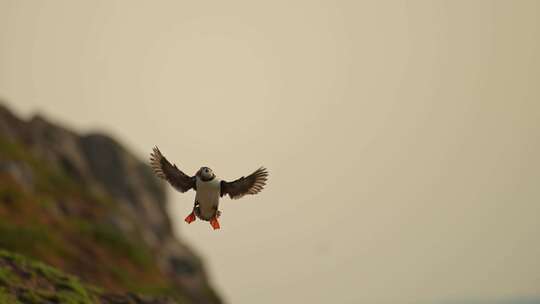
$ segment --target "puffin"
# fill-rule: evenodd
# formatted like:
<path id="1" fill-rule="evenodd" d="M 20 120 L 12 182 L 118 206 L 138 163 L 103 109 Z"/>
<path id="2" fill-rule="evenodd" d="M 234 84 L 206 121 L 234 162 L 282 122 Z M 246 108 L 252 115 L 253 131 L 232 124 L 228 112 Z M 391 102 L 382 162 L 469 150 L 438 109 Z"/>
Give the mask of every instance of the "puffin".
<path id="1" fill-rule="evenodd" d="M 217 177 L 209 167 L 204 166 L 199 169 L 194 176 L 189 176 L 180 170 L 175 164 L 171 164 L 163 155 L 156 145 L 150 155 L 150 164 L 153 171 L 158 177 L 165 180 L 178 191 L 182 193 L 186 192 L 192 189 L 196 191 L 194 204 L 192 212 L 184 219 L 189 225 L 197 219 L 210 222 L 211 227 L 215 230 L 221 228 L 218 219 L 221 215 L 221 211 L 218 209 L 220 198 L 227 195 L 232 199 L 238 199 L 246 195 L 254 195 L 262 191 L 267 182 L 268 172 L 266 168 L 262 167 L 256 170 L 248 176 L 243 176 L 231 182 L 228 182 Z"/>

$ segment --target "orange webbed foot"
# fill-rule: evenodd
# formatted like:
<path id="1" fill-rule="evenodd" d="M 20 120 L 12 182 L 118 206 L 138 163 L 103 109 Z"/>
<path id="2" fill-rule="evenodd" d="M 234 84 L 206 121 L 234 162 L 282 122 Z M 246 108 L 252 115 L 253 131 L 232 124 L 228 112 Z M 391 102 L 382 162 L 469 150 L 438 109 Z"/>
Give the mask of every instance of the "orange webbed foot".
<path id="1" fill-rule="evenodd" d="M 185 221 L 189 224 L 196 220 L 196 216 L 195 216 L 194 212 L 190 213 L 185 219 Z"/>
<path id="2" fill-rule="evenodd" d="M 220 229 L 220 225 L 218 220 L 217 217 L 213 217 L 210 222 L 211 225 L 214 230 Z"/>

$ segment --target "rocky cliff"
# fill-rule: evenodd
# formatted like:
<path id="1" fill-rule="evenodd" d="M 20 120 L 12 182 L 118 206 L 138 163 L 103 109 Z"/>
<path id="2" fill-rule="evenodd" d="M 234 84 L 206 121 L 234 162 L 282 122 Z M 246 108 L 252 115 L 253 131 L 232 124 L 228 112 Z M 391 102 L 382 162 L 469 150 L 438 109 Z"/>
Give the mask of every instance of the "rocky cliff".
<path id="1" fill-rule="evenodd" d="M 138 159 L 115 140 L 103 134 L 78 134 L 48 121 L 39 115 L 26 121 L 17 117 L 4 106 L 0 107 L 0 248 L 19 253 L 42 261 L 81 278 L 82 281 L 118 293 L 135 292 L 153 295 L 166 295 L 179 302 L 194 303 L 220 303 L 219 299 L 210 287 L 200 260 L 188 247 L 174 236 L 168 216 L 165 209 L 166 197 L 163 184 L 153 175 L 148 165 Z"/>

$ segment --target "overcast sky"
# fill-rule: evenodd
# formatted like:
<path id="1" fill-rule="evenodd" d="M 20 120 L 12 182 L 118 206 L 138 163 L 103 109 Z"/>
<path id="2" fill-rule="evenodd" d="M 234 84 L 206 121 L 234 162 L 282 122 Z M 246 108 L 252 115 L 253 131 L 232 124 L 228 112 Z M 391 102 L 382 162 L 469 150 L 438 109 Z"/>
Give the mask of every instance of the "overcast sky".
<path id="1" fill-rule="evenodd" d="M 209 224 L 198 221 L 189 226 L 181 221 L 192 209 L 194 193 L 170 193 L 172 215 L 180 232 L 206 260 L 213 281 L 228 303 L 451 303 L 461 299 L 486 300 L 540 297 L 540 1 L 114 1 L 0 0 L 0 96 L 25 117 L 37 111 L 82 132 L 101 130 L 114 135 L 144 160 L 154 145 L 186 172 L 192 174 L 201 166 L 208 165 L 223 179 L 234 179 L 264 165 L 270 170 L 270 181 L 263 193 L 236 201 L 222 200 L 221 231 L 212 231 Z"/>

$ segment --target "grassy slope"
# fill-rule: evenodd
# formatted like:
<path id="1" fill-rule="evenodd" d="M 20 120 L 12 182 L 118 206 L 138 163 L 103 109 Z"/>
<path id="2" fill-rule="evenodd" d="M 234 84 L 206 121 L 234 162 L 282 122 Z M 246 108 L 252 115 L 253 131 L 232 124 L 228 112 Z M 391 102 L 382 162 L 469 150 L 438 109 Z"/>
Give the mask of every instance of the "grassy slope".
<path id="1" fill-rule="evenodd" d="M 102 292 L 98 289 L 82 283 L 75 277 L 67 275 L 56 269 L 39 262 L 33 261 L 21 256 L 0 249 L 0 303 L 42 303 L 46 302 L 63 303 L 94 303 L 101 302 L 100 296 Z"/>
<path id="2" fill-rule="evenodd" d="M 10 175 L 0 174 L 0 247 L 44 261 L 68 272 L 78 274 L 88 281 L 114 291 L 132 291 L 156 294 L 168 294 L 181 300 L 182 294 L 170 286 L 158 269 L 150 249 L 144 245 L 137 233 L 126 237 L 117 229 L 105 221 L 105 215 L 117 212 L 115 203 L 111 198 L 97 196 L 67 177 L 64 173 L 50 168 L 46 163 L 35 158 L 20 145 L 0 138 L 0 161 L 7 161 L 26 165 L 32 173 L 34 186 L 32 191 L 25 191 Z M 59 211 L 59 207 L 68 211 L 68 216 Z"/>
<path id="3" fill-rule="evenodd" d="M 144 303 L 166 304 L 173 303 L 172 300 L 164 298 L 146 298 L 133 294 L 119 295 L 107 294 L 98 288 L 82 282 L 76 277 L 63 273 L 57 269 L 36 261 L 27 258 L 23 256 L 0 250 L 0 303 L 7 304 L 24 304 L 61 303 L 71 304 L 112 303 L 123 303 L 127 304 Z"/>

